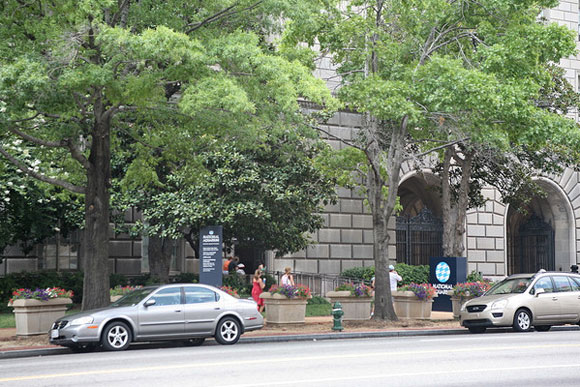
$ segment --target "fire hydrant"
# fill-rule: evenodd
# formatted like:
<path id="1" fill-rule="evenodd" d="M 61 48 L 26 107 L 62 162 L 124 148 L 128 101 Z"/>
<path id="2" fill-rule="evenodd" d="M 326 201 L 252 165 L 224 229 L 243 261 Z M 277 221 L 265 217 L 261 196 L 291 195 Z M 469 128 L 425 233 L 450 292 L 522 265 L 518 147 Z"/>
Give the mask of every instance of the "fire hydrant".
<path id="1" fill-rule="evenodd" d="M 332 313 L 334 325 L 333 324 L 332 330 L 338 331 L 342 331 L 344 329 L 342 325 L 342 317 L 344 313 L 342 309 L 342 305 L 338 301 L 334 303 Z"/>

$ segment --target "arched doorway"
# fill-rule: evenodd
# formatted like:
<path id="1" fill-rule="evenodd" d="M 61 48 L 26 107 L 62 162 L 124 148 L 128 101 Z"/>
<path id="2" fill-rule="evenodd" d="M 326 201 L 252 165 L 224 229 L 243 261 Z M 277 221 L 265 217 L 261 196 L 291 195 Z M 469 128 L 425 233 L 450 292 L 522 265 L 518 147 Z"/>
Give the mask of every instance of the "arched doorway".
<path id="1" fill-rule="evenodd" d="M 541 269 L 561 271 L 568 271 L 573 258 L 573 249 L 572 245 L 574 225 L 570 206 L 566 197 L 556 184 L 546 179 L 536 181 L 546 193 L 545 197 L 534 197 L 524 211 L 519 211 L 511 206 L 508 210 L 506 227 L 507 235 L 507 268 L 508 274 L 523 273 L 532 273 Z"/>
<path id="2" fill-rule="evenodd" d="M 396 220 L 396 257 L 398 262 L 414 265 L 429 265 L 429 257 L 442 256 L 442 234 L 443 228 L 441 216 L 441 208 L 439 191 L 437 189 L 438 182 L 437 178 L 430 174 L 414 175 L 403 181 L 399 187 L 398 192 L 403 210 Z"/>

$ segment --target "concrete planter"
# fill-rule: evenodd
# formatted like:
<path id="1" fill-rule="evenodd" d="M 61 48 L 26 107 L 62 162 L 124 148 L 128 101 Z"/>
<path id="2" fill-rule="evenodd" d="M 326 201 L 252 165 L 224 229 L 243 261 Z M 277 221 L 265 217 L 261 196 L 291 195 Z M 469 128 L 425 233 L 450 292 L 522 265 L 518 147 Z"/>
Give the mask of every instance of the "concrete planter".
<path id="1" fill-rule="evenodd" d="M 266 320 L 267 324 L 305 324 L 305 319 L 307 300 L 298 298 L 290 299 L 285 296 L 278 294 L 272 294 L 268 292 L 264 292 L 259 295 L 264 300 L 266 315 Z"/>
<path id="2" fill-rule="evenodd" d="M 448 296 L 449 295 L 451 300 L 452 306 L 453 317 L 455 318 L 459 318 L 461 306 L 466 302 L 477 297 L 473 296 L 456 296 L 451 293 L 453 292 L 448 292 Z"/>
<path id="3" fill-rule="evenodd" d="M 399 319 L 430 319 L 431 315 L 433 300 L 420 300 L 412 291 L 397 291 L 393 292 L 394 306 L 395 312 Z"/>
<path id="4" fill-rule="evenodd" d="M 117 301 L 118 300 L 124 296 L 122 295 L 117 295 L 113 296 L 110 296 L 110 302 L 112 303 Z"/>
<path id="5" fill-rule="evenodd" d="M 330 300 L 333 305 L 337 301 L 342 304 L 342 309 L 344 313 L 342 320 L 346 321 L 352 321 L 369 320 L 370 318 L 372 297 L 369 296 L 365 297 L 358 297 L 351 295 L 350 291 L 329 291 L 326 295 Z"/>
<path id="6" fill-rule="evenodd" d="M 7 305 L 14 308 L 16 327 L 16 336 L 26 336 L 47 334 L 51 328 L 54 321 L 63 316 L 64 316 L 68 305 L 72 304 L 71 298 L 54 298 L 46 301 L 30 299 L 17 299 Z"/>

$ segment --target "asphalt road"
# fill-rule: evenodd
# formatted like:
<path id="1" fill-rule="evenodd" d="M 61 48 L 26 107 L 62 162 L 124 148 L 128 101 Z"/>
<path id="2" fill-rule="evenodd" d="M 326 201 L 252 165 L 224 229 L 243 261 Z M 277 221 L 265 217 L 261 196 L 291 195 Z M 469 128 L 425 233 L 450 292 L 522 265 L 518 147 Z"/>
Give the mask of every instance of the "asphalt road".
<path id="1" fill-rule="evenodd" d="M 102 352 L 60 355 L 21 359 L 0 360 L 0 386 L 7 386 L 237 386 L 428 386 L 432 385 L 445 386 L 576 386 L 580 385 L 580 331 L 564 332 L 490 333 L 479 335 L 463 335 L 320 341 L 281 343 L 239 344 L 232 346 L 206 345 L 199 347 L 168 347 L 149 349 L 139 348 L 120 353 Z"/>

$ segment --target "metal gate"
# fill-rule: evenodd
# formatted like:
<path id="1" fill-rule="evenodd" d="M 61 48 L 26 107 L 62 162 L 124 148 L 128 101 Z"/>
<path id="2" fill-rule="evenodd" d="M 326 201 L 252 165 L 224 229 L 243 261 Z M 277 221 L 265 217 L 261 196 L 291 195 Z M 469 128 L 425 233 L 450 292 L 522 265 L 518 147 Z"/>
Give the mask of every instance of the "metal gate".
<path id="1" fill-rule="evenodd" d="M 514 256 L 509 263 L 509 273 L 534 273 L 541 269 L 545 269 L 551 271 L 555 270 L 555 236 L 553 228 L 536 215 L 532 215 L 528 220 L 519 227 L 518 234 L 515 240 Z"/>
<path id="2" fill-rule="evenodd" d="M 442 256 L 442 241 L 443 225 L 442 220 L 434 216 L 432 212 L 424 207 L 416 217 L 403 216 L 397 217 L 396 226 L 396 249 L 397 261 L 411 265 L 429 265 L 429 257 L 435 257 Z"/>

